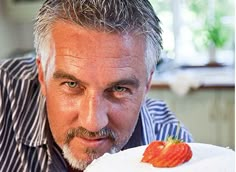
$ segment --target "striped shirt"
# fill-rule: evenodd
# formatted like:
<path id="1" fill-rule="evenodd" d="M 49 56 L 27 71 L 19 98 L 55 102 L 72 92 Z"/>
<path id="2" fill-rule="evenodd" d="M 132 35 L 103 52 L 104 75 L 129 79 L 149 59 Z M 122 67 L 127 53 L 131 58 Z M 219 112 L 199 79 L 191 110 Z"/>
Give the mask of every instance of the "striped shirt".
<path id="1" fill-rule="evenodd" d="M 57 172 L 67 171 L 67 166 L 62 156 L 60 148 L 55 143 L 51 135 L 45 111 L 45 101 L 42 100 L 42 96 L 40 93 L 40 86 L 37 77 L 37 69 L 34 57 L 29 56 L 22 58 L 16 58 L 5 61 L 0 64 L 0 149 L 0 172 L 44 172 L 48 171 Z M 154 140 L 165 140 L 168 135 L 176 135 L 178 123 L 178 121 L 168 108 L 164 102 L 151 99 L 147 99 L 140 109 L 139 119 L 133 134 L 124 149 L 147 144 Z M 179 138 L 187 142 L 191 142 L 192 140 L 191 134 L 182 126 L 179 133 Z"/>

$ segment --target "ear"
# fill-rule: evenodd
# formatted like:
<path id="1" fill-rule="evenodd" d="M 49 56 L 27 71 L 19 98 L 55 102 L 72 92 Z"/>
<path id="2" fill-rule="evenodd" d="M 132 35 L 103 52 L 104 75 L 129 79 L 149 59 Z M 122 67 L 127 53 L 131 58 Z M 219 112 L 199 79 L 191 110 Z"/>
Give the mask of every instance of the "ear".
<path id="1" fill-rule="evenodd" d="M 41 87 L 41 91 L 44 96 L 46 96 L 46 83 L 45 79 L 44 72 L 41 61 L 41 59 L 42 58 L 38 57 L 37 56 L 36 61 L 38 72 L 38 79 Z"/>
<path id="2" fill-rule="evenodd" d="M 150 73 L 146 87 L 146 94 L 147 94 L 151 87 L 151 83 L 153 74 L 154 72 L 154 68 Z"/>

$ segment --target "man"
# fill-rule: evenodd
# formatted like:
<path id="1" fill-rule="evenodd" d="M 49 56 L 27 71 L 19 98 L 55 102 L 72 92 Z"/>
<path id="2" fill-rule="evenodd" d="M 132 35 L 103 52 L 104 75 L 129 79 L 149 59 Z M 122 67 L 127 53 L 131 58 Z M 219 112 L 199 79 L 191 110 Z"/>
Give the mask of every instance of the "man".
<path id="1" fill-rule="evenodd" d="M 146 99 L 146 94 L 149 90 L 152 77 L 161 49 L 161 30 L 159 24 L 159 20 L 155 14 L 148 0 L 48 0 L 43 5 L 39 12 L 35 25 L 35 46 L 38 58 L 18 58 L 1 63 L 0 101 L 1 99 L 0 116 L 0 171 L 60 171 L 83 170 L 95 159 L 101 156 L 106 152 L 114 153 L 120 150 L 147 144 L 154 140 L 164 140 L 169 135 L 176 135 L 179 122 L 168 109 L 164 102 Z M 180 139 L 190 142 L 192 138 L 186 129 L 182 126 L 178 135 Z"/>

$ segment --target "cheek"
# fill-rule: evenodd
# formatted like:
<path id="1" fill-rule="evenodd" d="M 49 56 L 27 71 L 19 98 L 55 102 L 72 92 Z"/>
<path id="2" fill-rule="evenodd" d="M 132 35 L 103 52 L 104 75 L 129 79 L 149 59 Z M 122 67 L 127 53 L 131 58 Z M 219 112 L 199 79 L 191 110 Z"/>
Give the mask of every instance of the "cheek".
<path id="1" fill-rule="evenodd" d="M 132 134 L 139 116 L 139 112 L 141 103 L 140 99 L 139 101 L 134 101 L 134 100 L 132 101 L 128 101 L 130 102 L 126 104 L 121 106 L 117 106 L 113 107 L 113 111 L 110 114 L 110 123 L 114 128 L 115 131 L 118 135 L 120 140 L 127 140 L 131 135 Z"/>
<path id="2" fill-rule="evenodd" d="M 47 91 L 46 98 L 47 112 L 50 128 L 53 136 L 56 142 L 61 146 L 64 142 L 66 133 L 68 129 L 77 125 L 72 122 L 76 122 L 77 114 L 74 107 L 75 107 L 75 103 L 72 101 L 67 100 L 64 96 L 62 96 L 56 92 L 52 89 L 48 89 Z"/>

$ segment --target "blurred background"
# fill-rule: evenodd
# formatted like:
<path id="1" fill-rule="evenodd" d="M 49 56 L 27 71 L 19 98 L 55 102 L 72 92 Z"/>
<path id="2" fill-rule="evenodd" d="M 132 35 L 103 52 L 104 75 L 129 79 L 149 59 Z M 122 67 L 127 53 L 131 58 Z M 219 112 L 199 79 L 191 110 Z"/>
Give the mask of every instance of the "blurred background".
<path id="1" fill-rule="evenodd" d="M 166 101 L 169 107 L 191 132 L 196 142 L 208 143 L 235 149 L 235 4 L 234 0 L 154 0 L 150 0 L 161 21 L 161 25 L 163 30 L 163 51 L 154 76 L 149 96 Z M 0 0 L 0 59 L 20 57 L 34 52 L 33 43 L 33 20 L 43 1 L 41 0 Z"/>

